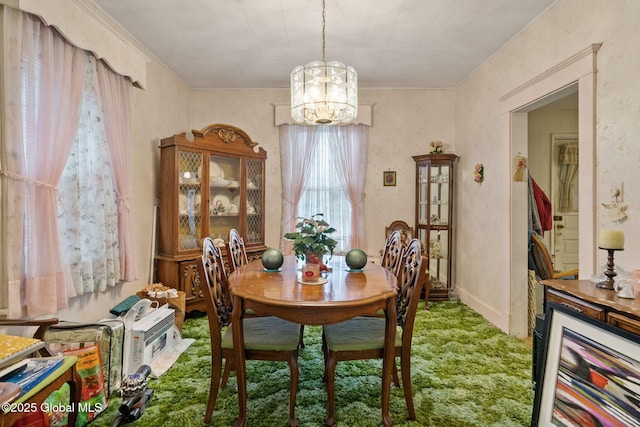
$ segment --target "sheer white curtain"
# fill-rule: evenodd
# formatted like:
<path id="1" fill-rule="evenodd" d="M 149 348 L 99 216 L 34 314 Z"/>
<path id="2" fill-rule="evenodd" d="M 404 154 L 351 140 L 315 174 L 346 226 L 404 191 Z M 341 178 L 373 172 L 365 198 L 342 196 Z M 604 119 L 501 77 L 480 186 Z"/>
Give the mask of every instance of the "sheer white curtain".
<path id="1" fill-rule="evenodd" d="M 331 236 L 339 242 L 335 253 L 343 253 L 354 247 L 366 247 L 364 219 L 364 188 L 366 181 L 366 170 L 368 127 L 363 125 L 333 126 L 314 126 L 284 125 L 280 127 L 281 143 L 281 162 L 283 185 L 283 211 L 282 234 L 293 230 L 298 216 L 308 217 L 318 213 L 324 214 L 324 219 L 337 229 L 337 233 Z M 290 245 L 283 244 L 283 251 L 290 254 Z"/>
<path id="2" fill-rule="evenodd" d="M 101 101 L 104 112 L 107 139 L 118 197 L 118 241 L 120 269 L 120 279 L 128 281 L 135 280 L 138 276 L 133 237 L 133 221 L 130 202 L 130 159 L 131 103 L 132 84 L 128 79 L 111 71 L 101 60 L 97 65 Z"/>
<path id="3" fill-rule="evenodd" d="M 576 187 L 576 179 L 578 175 L 579 167 L 579 144 L 575 142 L 563 144 L 560 148 L 559 157 L 559 179 L 560 183 L 559 208 L 559 212 L 567 212 L 575 210 L 577 202 L 577 194 L 579 194 Z"/>
<path id="4" fill-rule="evenodd" d="M 282 203 L 281 236 L 288 232 L 295 231 L 297 212 L 297 206 L 311 169 L 303 166 L 310 164 L 314 149 L 314 140 L 317 136 L 314 132 L 309 132 L 304 126 L 292 125 L 283 125 L 279 126 L 282 191 Z M 292 254 L 292 243 L 281 237 L 281 248 L 285 254 Z"/>
<path id="5" fill-rule="evenodd" d="M 76 294 L 71 284 L 69 267 L 63 264 L 57 221 L 57 193 L 56 186 L 64 168 L 78 127 L 81 100 L 85 74 L 86 54 L 68 43 L 36 18 L 5 7 L 4 21 L 5 75 L 4 87 L 13 89 L 6 93 L 5 106 L 8 116 L 5 133 L 6 156 L 3 156 L 2 177 L 6 184 L 7 194 L 3 208 L 11 205 L 8 216 L 3 225 L 3 236 L 8 236 L 9 245 L 3 247 L 10 259 L 6 264 L 9 288 L 8 314 L 13 317 L 26 315 L 33 317 L 51 313 L 67 306 L 67 300 Z"/>
<path id="6" fill-rule="evenodd" d="M 58 184 L 60 212 L 58 216 L 64 261 L 70 266 L 71 276 L 76 293 L 80 295 L 96 291 L 103 291 L 119 282 L 120 271 L 118 245 L 118 216 L 113 175 L 105 130 L 106 121 L 98 97 L 96 59 L 91 55 L 85 53 L 87 64 L 86 75 L 77 133 L 64 171 Z"/>
<path id="7" fill-rule="evenodd" d="M 366 179 L 368 144 L 368 125 L 350 125 L 348 126 L 334 127 L 336 131 L 331 139 L 332 151 L 336 153 L 338 177 L 351 205 L 351 231 L 347 248 L 366 248 L 365 204 L 364 206 Z"/>

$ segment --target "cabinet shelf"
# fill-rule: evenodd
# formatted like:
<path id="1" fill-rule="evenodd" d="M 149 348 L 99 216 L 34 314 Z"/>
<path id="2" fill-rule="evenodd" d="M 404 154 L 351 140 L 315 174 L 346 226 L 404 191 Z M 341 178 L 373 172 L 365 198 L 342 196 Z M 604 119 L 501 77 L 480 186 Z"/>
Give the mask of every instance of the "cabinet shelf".
<path id="1" fill-rule="evenodd" d="M 427 225 L 430 230 L 442 230 L 446 231 L 449 229 L 449 225 L 447 224 L 437 224 L 439 225 L 433 224 L 429 224 Z"/>

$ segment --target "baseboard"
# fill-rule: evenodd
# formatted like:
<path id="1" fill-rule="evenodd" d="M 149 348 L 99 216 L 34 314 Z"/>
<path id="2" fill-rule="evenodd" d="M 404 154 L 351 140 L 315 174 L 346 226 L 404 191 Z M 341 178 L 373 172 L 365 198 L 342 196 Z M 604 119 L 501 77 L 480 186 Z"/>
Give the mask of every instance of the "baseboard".
<path id="1" fill-rule="evenodd" d="M 509 315 L 495 310 L 494 308 L 488 306 L 482 301 L 467 293 L 464 289 L 456 288 L 459 297 L 462 302 L 481 315 L 488 321 L 509 335 Z"/>

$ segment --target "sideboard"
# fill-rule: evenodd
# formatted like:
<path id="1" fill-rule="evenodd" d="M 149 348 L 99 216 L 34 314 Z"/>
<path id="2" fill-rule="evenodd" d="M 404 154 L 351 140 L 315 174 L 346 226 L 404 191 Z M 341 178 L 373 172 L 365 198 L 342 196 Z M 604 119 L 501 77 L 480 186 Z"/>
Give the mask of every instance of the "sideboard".
<path id="1" fill-rule="evenodd" d="M 635 299 L 619 298 L 614 290 L 605 290 L 597 288 L 595 283 L 588 280 L 565 280 L 551 279 L 540 282 L 544 287 L 544 300 L 545 308 L 547 302 L 555 303 L 590 317 L 610 324 L 621 329 L 628 331 L 640 337 L 640 297 Z M 542 363 L 542 354 L 544 350 L 543 336 L 544 320 L 544 315 L 538 315 L 536 321 L 536 330 L 534 330 L 533 353 L 533 382 L 534 386 L 539 383 Z"/>
<path id="2" fill-rule="evenodd" d="M 640 336 L 640 298 L 633 299 L 621 298 L 616 295 L 615 291 L 599 289 L 591 280 L 557 280 L 545 280 L 540 283 L 544 286 L 544 302 L 554 302 L 591 317 L 605 322 Z"/>

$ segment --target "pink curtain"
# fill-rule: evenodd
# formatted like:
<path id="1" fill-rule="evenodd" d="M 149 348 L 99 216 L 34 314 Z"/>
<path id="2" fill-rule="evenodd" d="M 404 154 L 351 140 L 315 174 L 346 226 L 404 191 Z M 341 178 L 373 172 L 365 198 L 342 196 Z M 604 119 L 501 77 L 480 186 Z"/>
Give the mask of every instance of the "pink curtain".
<path id="1" fill-rule="evenodd" d="M 296 217 L 296 209 L 308 177 L 309 169 L 303 166 L 309 163 L 314 151 L 314 145 L 317 140 L 316 134 L 304 126 L 294 125 L 280 125 L 280 152 L 282 187 L 282 207 L 281 236 L 288 232 L 295 231 Z M 284 254 L 292 254 L 292 243 L 282 238 L 281 247 Z"/>
<path id="2" fill-rule="evenodd" d="M 10 132 L 15 138 L 7 140 L 8 152 L 25 154 L 8 162 L 3 175 L 24 189 L 24 244 L 17 253 L 24 254 L 24 281 L 20 281 L 20 290 L 10 289 L 9 314 L 13 316 L 27 314 L 30 318 L 50 314 L 67 307 L 67 300 L 75 295 L 68 268 L 63 264 L 57 222 L 57 197 L 56 186 L 64 168 L 78 127 L 79 115 L 86 63 L 86 53 L 72 46 L 51 29 L 46 27 L 35 17 L 5 8 L 5 12 L 10 13 L 11 28 L 5 28 L 5 34 L 14 31 L 9 37 L 22 43 L 13 46 L 12 58 L 22 58 L 22 68 L 10 66 L 5 81 L 6 87 L 23 87 L 21 72 L 31 75 L 26 80 L 33 86 L 24 88 L 25 99 L 16 98 L 16 92 L 10 92 L 5 104 L 14 120 L 23 121 Z M 17 235 L 11 241 L 18 245 Z"/>
<path id="3" fill-rule="evenodd" d="M 331 139 L 336 155 L 338 176 L 352 206 L 350 242 L 347 247 L 352 248 L 366 248 L 365 205 L 364 207 L 366 179 L 368 143 L 368 125 L 349 125 L 335 128 Z"/>
<path id="4" fill-rule="evenodd" d="M 130 163 L 131 99 L 132 85 L 128 79 L 111 71 L 101 60 L 97 64 L 100 98 L 105 117 L 104 121 L 108 147 L 111 157 L 118 200 L 118 238 L 121 280 L 130 281 L 137 279 L 137 270 L 130 199 L 129 195 L 131 186 L 130 177 Z"/>

